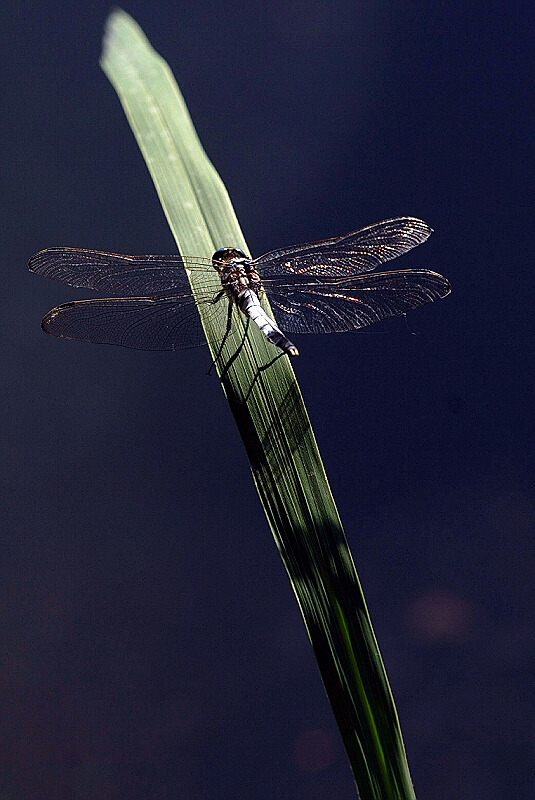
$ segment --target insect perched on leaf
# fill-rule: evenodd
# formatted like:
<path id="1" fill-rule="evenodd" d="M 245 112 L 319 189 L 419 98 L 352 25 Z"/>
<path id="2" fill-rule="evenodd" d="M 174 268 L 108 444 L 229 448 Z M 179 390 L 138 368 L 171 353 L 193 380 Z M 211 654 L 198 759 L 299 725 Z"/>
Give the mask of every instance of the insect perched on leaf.
<path id="1" fill-rule="evenodd" d="M 240 250 L 230 247 L 219 249 L 210 260 L 194 256 L 168 255 L 131 256 L 78 248 L 53 248 L 40 251 L 29 262 L 29 270 L 76 287 L 118 293 L 118 297 L 74 301 L 52 309 L 42 320 L 43 331 L 58 337 L 118 345 L 145 350 L 173 350 L 201 345 L 205 340 L 197 307 L 204 304 L 207 314 L 221 302 L 228 303 L 226 331 L 222 331 L 222 346 L 230 331 L 235 310 L 255 322 L 269 341 L 290 356 L 298 356 L 298 349 L 285 334 L 342 332 L 361 328 L 388 317 L 404 314 L 417 307 L 443 297 L 450 293 L 450 284 L 443 276 L 428 270 L 405 270 L 373 272 L 378 266 L 393 259 L 425 241 L 433 230 L 424 222 L 411 216 L 386 220 L 339 237 L 278 249 L 252 260 Z M 262 309 L 261 298 L 265 293 L 276 315 L 278 324 Z M 196 273 L 194 297 L 185 271 Z M 221 280 L 214 290 L 214 268 Z"/>

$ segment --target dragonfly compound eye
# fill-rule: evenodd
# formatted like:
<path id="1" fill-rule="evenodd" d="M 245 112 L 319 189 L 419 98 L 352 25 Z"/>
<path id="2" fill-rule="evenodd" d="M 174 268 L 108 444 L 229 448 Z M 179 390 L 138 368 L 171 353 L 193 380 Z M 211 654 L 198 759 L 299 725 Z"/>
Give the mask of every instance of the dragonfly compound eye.
<path id="1" fill-rule="evenodd" d="M 219 269 L 234 259 L 246 259 L 247 257 L 244 252 L 236 248 L 227 247 L 225 248 L 221 248 L 216 251 L 212 257 L 212 262 L 215 269 Z"/>

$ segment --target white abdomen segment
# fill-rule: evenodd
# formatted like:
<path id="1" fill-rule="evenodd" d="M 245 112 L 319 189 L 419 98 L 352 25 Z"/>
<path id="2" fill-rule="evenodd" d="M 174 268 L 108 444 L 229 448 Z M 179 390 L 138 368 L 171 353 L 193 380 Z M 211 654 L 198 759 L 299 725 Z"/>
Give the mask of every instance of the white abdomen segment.
<path id="1" fill-rule="evenodd" d="M 261 306 L 257 294 L 250 289 L 245 289 L 238 295 L 237 302 L 239 307 L 259 328 L 269 341 L 281 349 L 290 356 L 297 356 L 299 352 L 295 345 L 282 333 L 275 323 L 266 313 Z"/>

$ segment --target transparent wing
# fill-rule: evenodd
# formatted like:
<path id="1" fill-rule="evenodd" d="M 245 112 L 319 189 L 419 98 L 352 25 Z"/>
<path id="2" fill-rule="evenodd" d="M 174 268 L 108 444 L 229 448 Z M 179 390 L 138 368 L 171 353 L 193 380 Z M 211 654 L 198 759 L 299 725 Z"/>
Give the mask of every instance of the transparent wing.
<path id="1" fill-rule="evenodd" d="M 103 292 L 112 292 L 132 297 L 177 291 L 189 291 L 189 285 L 184 268 L 200 270 L 206 273 L 207 285 L 218 281 L 210 259 L 191 257 L 183 258 L 179 255 L 151 255 L 133 256 L 76 248 L 51 248 L 39 252 L 29 261 L 29 269 L 36 273 L 68 284 L 75 287 L 94 289 Z"/>
<path id="2" fill-rule="evenodd" d="M 339 278 L 373 270 L 382 264 L 399 256 L 425 241 L 433 230 L 422 220 L 411 217 L 401 217 L 386 220 L 338 237 L 294 246 L 270 252 L 255 260 L 261 279 L 285 275 L 327 276 Z"/>
<path id="3" fill-rule="evenodd" d="M 163 297 L 113 298 L 76 301 L 59 306 L 48 312 L 41 323 L 45 332 L 58 337 L 97 343 L 105 343 L 143 350 L 174 350 L 198 346 L 206 342 L 202 328 L 198 308 L 190 292 Z M 208 312 L 217 313 L 215 305 L 208 305 Z"/>
<path id="4" fill-rule="evenodd" d="M 348 331 L 364 327 L 386 318 L 403 314 L 417 307 L 446 296 L 451 290 L 449 282 L 442 276 L 432 271 L 420 270 L 404 270 L 354 276 L 348 279 L 300 280 L 299 284 L 293 281 L 285 283 L 281 280 L 265 281 L 265 287 L 269 301 L 274 310 L 277 322 L 283 331 L 289 333 L 323 333 Z"/>

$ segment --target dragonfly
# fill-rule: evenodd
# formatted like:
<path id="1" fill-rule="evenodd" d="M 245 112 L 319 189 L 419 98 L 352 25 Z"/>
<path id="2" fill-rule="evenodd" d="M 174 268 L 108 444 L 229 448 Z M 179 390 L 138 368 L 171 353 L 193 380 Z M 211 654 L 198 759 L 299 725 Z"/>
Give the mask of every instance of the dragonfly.
<path id="1" fill-rule="evenodd" d="M 41 250 L 29 260 L 29 270 L 67 284 L 118 296 L 69 302 L 52 309 L 43 317 L 42 328 L 46 333 L 62 338 L 117 345 L 144 350 L 171 351 L 200 345 L 205 342 L 198 306 L 204 306 L 204 314 L 220 313 L 220 303 L 227 303 L 226 324 L 219 353 L 231 330 L 235 313 L 255 323 L 270 342 L 292 358 L 300 352 L 285 334 L 344 332 L 359 329 L 389 317 L 406 314 L 409 310 L 447 296 L 451 289 L 448 280 L 436 272 L 420 269 L 375 272 L 377 267 L 405 253 L 426 240 L 433 230 L 423 221 L 413 217 L 400 217 L 386 220 L 337 237 L 282 248 L 253 259 L 237 248 L 227 247 L 217 250 L 211 259 L 179 255 L 125 255 L 94 250 L 65 247 Z M 264 294 L 274 310 L 277 321 L 270 317 L 262 305 Z M 191 290 L 186 270 L 194 276 L 195 294 Z"/>

